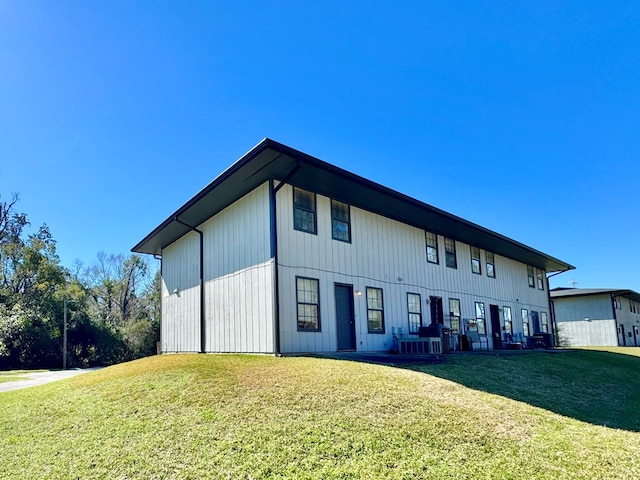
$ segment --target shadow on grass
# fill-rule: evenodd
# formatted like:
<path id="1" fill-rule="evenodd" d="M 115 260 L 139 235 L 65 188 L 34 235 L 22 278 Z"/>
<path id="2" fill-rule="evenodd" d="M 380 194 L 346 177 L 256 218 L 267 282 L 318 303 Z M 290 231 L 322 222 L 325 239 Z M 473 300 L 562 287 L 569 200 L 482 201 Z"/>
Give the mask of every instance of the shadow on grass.
<path id="1" fill-rule="evenodd" d="M 521 355 L 451 355 L 441 364 L 423 364 L 401 365 L 406 368 L 449 380 L 473 389 L 499 395 L 588 423 L 632 431 L 640 431 L 640 358 L 636 356 L 599 351 L 573 350 L 560 352 L 539 352 Z"/>
<path id="2" fill-rule="evenodd" d="M 304 356 L 320 357 L 379 364 L 417 371 L 449 380 L 472 389 L 498 395 L 592 424 L 640 432 L 640 356 L 593 350 L 572 349 L 568 350 L 529 351 L 512 354 L 505 352 L 458 354 L 418 358 L 414 356 L 364 353 L 357 352 L 309 355 Z"/>

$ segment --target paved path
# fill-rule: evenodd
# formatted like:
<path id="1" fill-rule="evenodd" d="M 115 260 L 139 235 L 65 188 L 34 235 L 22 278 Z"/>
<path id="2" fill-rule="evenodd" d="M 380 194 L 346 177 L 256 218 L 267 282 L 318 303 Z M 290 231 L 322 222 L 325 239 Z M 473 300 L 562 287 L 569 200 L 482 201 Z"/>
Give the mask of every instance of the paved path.
<path id="1" fill-rule="evenodd" d="M 17 376 L 28 378 L 25 379 L 0 383 L 0 392 L 10 391 L 30 387 L 44 384 L 63 379 L 72 377 L 87 372 L 96 370 L 101 367 L 94 367 L 96 368 L 78 369 L 60 370 L 26 373 L 21 373 Z"/>

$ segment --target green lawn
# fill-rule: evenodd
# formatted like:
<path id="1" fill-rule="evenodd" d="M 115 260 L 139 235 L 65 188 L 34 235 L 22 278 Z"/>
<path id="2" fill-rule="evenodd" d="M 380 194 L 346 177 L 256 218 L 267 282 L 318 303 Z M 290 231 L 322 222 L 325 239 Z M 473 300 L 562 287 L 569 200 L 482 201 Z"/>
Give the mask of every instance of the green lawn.
<path id="1" fill-rule="evenodd" d="M 336 360 L 229 355 L 165 355 L 123 364 L 43 386 L 0 394 L 0 478 L 182 478 L 246 479 L 267 478 L 413 479 L 417 478 L 574 479 L 640 478 L 640 419 L 636 410 L 640 404 L 639 358 L 614 352 L 577 351 L 506 356 L 450 355 L 445 363 L 405 369 Z"/>
<path id="2" fill-rule="evenodd" d="M 0 383 L 15 381 L 20 380 L 24 380 L 30 378 L 26 374 L 34 372 L 39 372 L 44 370 L 9 370 L 7 371 L 0 371 Z"/>

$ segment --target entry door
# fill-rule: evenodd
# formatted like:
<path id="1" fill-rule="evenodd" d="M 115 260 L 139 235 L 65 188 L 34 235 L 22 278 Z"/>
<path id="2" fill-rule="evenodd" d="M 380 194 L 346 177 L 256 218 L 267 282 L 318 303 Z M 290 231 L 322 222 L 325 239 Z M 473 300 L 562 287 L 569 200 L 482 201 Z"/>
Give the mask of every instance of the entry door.
<path id="1" fill-rule="evenodd" d="M 539 313 L 536 311 L 532 311 L 531 314 L 532 321 L 533 327 L 533 333 L 540 333 L 541 331 L 540 326 Z"/>
<path id="2" fill-rule="evenodd" d="M 626 346 L 626 341 L 625 334 L 624 325 L 619 324 L 618 327 L 618 342 L 619 346 Z"/>
<path id="3" fill-rule="evenodd" d="M 493 349 L 502 349 L 502 340 L 499 309 L 499 306 L 497 305 L 490 304 L 490 316 L 493 345 Z"/>
<path id="4" fill-rule="evenodd" d="M 443 306 L 443 302 L 441 297 L 430 296 L 429 299 L 430 303 L 431 321 L 433 323 L 444 324 Z"/>
<path id="5" fill-rule="evenodd" d="M 352 285 L 335 284 L 336 319 L 337 325 L 337 334 L 338 350 L 355 350 L 355 331 L 353 293 L 353 289 Z"/>

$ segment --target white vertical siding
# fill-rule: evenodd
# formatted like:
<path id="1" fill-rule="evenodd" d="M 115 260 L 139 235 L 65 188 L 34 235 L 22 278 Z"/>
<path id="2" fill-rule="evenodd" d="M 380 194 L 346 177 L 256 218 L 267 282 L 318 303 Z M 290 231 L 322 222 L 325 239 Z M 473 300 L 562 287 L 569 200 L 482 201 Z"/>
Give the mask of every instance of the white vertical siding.
<path id="1" fill-rule="evenodd" d="M 265 353 L 274 351 L 273 325 L 273 263 L 270 250 L 270 221 L 269 186 L 266 182 L 201 225 L 204 236 L 205 282 L 206 348 L 207 352 L 260 352 Z"/>
<path id="2" fill-rule="evenodd" d="M 197 228 L 203 232 L 205 292 L 205 352 L 259 352 L 266 353 L 274 351 L 273 325 L 273 261 L 270 254 L 270 224 L 269 185 L 265 183 L 211 218 Z M 163 352 L 200 352 L 200 332 L 199 233 L 190 232 L 163 250 L 162 266 L 163 286 L 161 341 Z M 179 294 L 172 293 L 177 287 Z"/>
<path id="3" fill-rule="evenodd" d="M 608 293 L 604 295 L 596 295 L 554 298 L 554 308 L 558 330 L 559 343 L 570 346 L 614 346 L 618 345 L 616 329 L 611 297 Z"/>
<path id="4" fill-rule="evenodd" d="M 422 300 L 423 322 L 427 325 L 430 321 L 429 295 L 442 297 L 445 314 L 448 313 L 448 298 L 460 298 L 462 318 L 475 318 L 475 301 L 485 302 L 487 332 L 491 339 L 490 304 L 511 306 L 514 332 L 522 332 L 520 309 L 549 313 L 547 291 L 528 287 L 526 265 L 495 254 L 496 278 L 487 278 L 484 251 L 481 251 L 482 275 L 472 274 L 469 245 L 456 242 L 458 269 L 445 267 L 444 239 L 438 235 L 439 265 L 427 263 L 424 231 L 358 208 L 351 207 L 351 222 L 352 244 L 331 239 L 330 199 L 317 194 L 317 235 L 293 230 L 292 188 L 286 184 L 278 193 L 277 204 L 281 343 L 283 352 L 335 351 L 337 347 L 334 289 L 334 283 L 351 284 L 363 294 L 354 298 L 357 349 L 364 351 L 387 351 L 392 345 L 392 331 L 401 328 L 405 334 L 408 330 L 407 292 L 420 293 Z M 296 275 L 320 279 L 321 332 L 297 332 L 295 281 Z M 369 334 L 367 328 L 366 286 L 382 288 L 384 297 L 385 334 Z"/>
<path id="5" fill-rule="evenodd" d="M 199 237 L 197 233 L 190 232 L 163 250 L 162 267 L 162 299 L 161 346 L 162 352 L 200 352 L 200 291 L 199 268 Z"/>
<path id="6" fill-rule="evenodd" d="M 624 343 L 620 337 L 618 341 L 619 345 L 636 346 L 636 341 L 640 346 L 640 338 L 637 334 L 634 340 L 633 328 L 640 326 L 640 311 L 633 312 L 631 308 L 631 299 L 622 296 L 618 296 L 617 299 L 620 304 L 620 309 L 616 310 L 616 316 L 618 325 L 624 325 L 624 331 L 625 339 Z"/>

